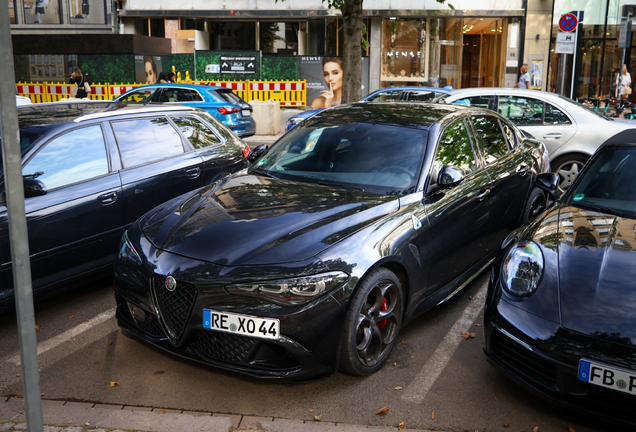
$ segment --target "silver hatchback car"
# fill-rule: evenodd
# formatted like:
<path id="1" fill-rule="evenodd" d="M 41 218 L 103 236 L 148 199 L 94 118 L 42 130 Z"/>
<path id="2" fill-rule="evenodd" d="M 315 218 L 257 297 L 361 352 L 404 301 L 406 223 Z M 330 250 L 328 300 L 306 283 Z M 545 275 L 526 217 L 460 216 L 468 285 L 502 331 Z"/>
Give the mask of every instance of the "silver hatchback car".
<path id="1" fill-rule="evenodd" d="M 558 173 L 561 179 L 560 185 L 562 189 L 567 189 L 577 175 L 581 168 L 600 145 L 614 135 L 627 129 L 636 129 L 636 121 L 610 118 L 573 100 L 551 93 L 534 90 L 503 88 L 470 88 L 451 91 L 436 98 L 437 102 L 448 103 L 486 108 L 496 111 L 514 123 L 524 132 L 544 142 L 548 150 L 552 171 Z"/>

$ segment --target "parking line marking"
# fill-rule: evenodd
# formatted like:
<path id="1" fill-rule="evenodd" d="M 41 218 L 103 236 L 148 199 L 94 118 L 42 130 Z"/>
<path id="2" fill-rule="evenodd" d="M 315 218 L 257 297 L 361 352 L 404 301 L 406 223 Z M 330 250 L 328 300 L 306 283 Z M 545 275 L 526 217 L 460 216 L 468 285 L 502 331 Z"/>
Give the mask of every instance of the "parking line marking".
<path id="1" fill-rule="evenodd" d="M 459 318 L 448 332 L 433 354 L 403 393 L 402 398 L 407 401 L 415 403 L 422 403 L 427 394 L 443 371 L 455 351 L 463 339 L 460 334 L 470 328 L 482 310 L 485 303 L 487 284 L 485 284 L 477 293 L 470 302 Z"/>
<path id="2" fill-rule="evenodd" d="M 45 341 L 37 344 L 37 352 L 38 356 L 74 338 L 107 320 L 114 318 L 116 309 L 115 307 L 110 309 L 67 331 L 59 335 Z M 20 365 L 21 363 L 20 353 L 19 352 L 10 356 L 7 361 L 15 365 Z"/>

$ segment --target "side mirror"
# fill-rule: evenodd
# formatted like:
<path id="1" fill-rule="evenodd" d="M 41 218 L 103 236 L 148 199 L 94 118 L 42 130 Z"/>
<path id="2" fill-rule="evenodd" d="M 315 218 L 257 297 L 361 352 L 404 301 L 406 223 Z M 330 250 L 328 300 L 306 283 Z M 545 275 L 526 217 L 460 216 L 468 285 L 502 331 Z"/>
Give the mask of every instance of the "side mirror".
<path id="1" fill-rule="evenodd" d="M 256 160 L 267 151 L 268 147 L 267 145 L 259 145 L 252 150 L 247 157 L 247 158 L 250 163 L 254 163 L 255 159 Z"/>
<path id="2" fill-rule="evenodd" d="M 554 201 L 560 197 L 560 192 L 558 188 L 559 180 L 559 175 L 555 173 L 542 173 L 537 176 L 535 182 L 536 186 L 551 195 Z"/>
<path id="3" fill-rule="evenodd" d="M 44 195 L 48 192 L 47 191 L 46 187 L 42 181 L 34 179 L 28 178 L 23 178 L 24 188 L 24 192 L 25 198 L 34 197 Z"/>
<path id="4" fill-rule="evenodd" d="M 462 170 L 451 166 L 445 166 L 440 169 L 438 176 L 437 183 L 441 188 L 447 189 L 451 188 L 457 185 L 462 182 L 464 178 L 464 174 Z"/>

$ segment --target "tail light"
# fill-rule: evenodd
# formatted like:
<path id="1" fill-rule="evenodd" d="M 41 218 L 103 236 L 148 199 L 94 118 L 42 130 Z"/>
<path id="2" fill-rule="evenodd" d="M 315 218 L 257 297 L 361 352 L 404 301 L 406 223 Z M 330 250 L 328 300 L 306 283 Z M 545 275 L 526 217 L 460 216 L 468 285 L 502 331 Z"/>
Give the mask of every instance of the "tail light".
<path id="1" fill-rule="evenodd" d="M 230 108 L 220 107 L 222 108 L 218 108 L 218 110 L 221 114 L 226 115 L 234 113 L 241 111 L 241 109 L 239 108 Z"/>

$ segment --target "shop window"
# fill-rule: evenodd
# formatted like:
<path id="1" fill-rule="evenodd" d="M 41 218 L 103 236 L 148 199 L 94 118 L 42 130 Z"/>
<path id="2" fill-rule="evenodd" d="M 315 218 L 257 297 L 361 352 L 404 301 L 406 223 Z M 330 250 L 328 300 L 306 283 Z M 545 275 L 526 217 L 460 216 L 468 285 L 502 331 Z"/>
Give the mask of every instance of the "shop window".
<path id="1" fill-rule="evenodd" d="M 8 2 L 9 14 L 10 24 L 15 24 L 17 23 L 16 18 L 15 3 L 13 0 L 9 0 Z"/>
<path id="2" fill-rule="evenodd" d="M 24 6 L 24 24 L 60 24 L 61 20 L 60 19 L 61 3 L 57 0 L 24 0 L 23 4 Z"/>
<path id="3" fill-rule="evenodd" d="M 104 0 L 68 0 L 69 20 L 70 24 L 78 24 L 82 25 L 91 24 L 106 24 L 106 9 Z"/>

